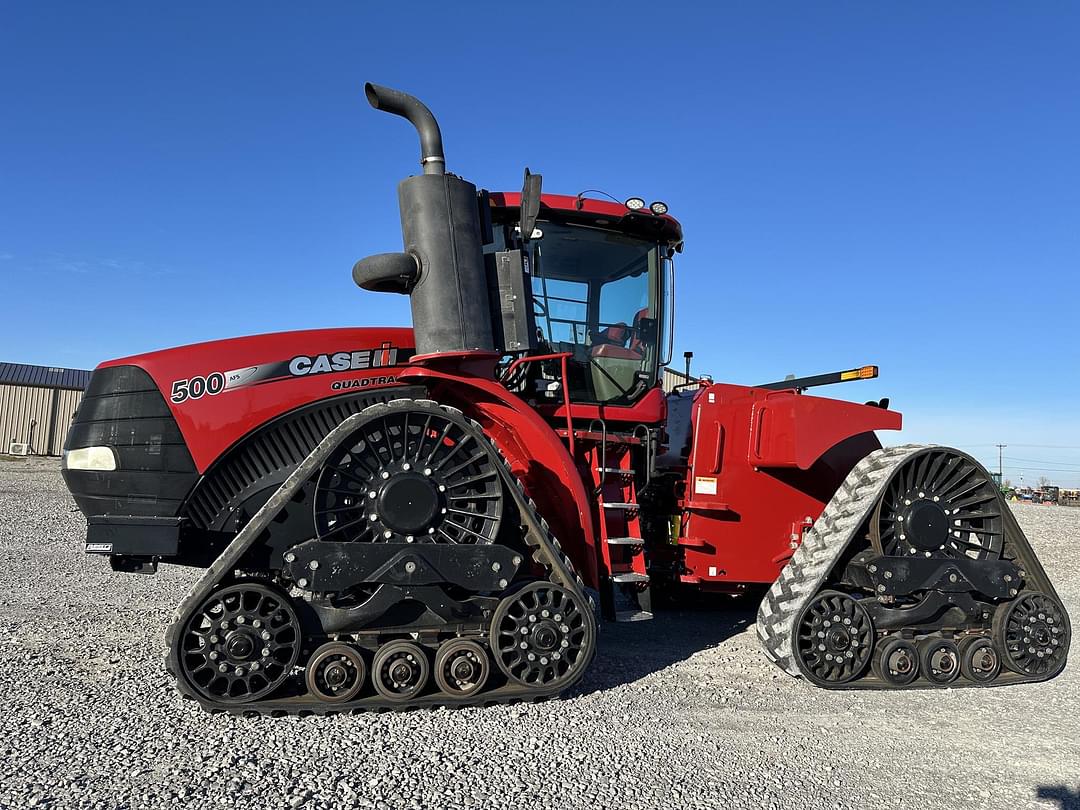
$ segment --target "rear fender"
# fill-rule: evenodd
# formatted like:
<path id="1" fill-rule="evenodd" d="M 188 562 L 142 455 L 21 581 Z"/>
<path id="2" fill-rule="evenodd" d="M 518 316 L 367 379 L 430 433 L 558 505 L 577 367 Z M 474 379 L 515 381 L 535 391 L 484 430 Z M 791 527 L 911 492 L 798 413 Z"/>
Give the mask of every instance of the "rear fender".
<path id="1" fill-rule="evenodd" d="M 502 452 L 514 474 L 522 480 L 529 496 L 536 502 L 541 513 L 589 587 L 597 588 L 596 542 L 589 499 L 580 475 L 566 447 L 552 428 L 526 403 L 490 378 L 464 374 L 460 372 L 448 373 L 424 366 L 412 366 L 399 376 L 401 383 L 424 381 L 436 400 L 459 409 L 480 424 Z"/>

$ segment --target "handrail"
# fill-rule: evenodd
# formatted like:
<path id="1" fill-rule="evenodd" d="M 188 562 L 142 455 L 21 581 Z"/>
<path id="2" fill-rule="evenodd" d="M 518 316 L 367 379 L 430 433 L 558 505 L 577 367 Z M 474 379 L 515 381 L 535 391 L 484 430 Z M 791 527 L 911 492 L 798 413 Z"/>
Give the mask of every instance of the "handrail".
<path id="1" fill-rule="evenodd" d="M 570 396 L 568 387 L 567 360 L 574 355 L 568 352 L 540 355 L 524 356 L 514 360 L 503 375 L 508 378 L 516 368 L 527 363 L 557 359 L 561 361 L 561 382 L 567 425 L 567 435 L 570 455 L 574 457 L 574 433 L 572 421 L 571 404 Z"/>

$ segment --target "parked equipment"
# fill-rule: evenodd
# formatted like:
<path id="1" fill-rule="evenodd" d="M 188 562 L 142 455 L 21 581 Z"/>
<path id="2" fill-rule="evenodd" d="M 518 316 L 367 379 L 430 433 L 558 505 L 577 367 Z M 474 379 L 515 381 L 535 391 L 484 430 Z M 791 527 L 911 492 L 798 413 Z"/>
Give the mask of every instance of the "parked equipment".
<path id="1" fill-rule="evenodd" d="M 672 348 L 674 259 L 683 247 L 682 229 L 664 205 L 541 194 L 540 176 L 527 173 L 522 193 L 488 193 L 445 171 L 441 134 L 431 111 L 410 95 L 368 84 L 371 106 L 408 119 L 419 131 L 423 171 L 398 185 L 404 250 L 358 261 L 352 276 L 366 290 L 410 295 L 414 328 L 353 328 L 273 334 L 206 343 L 110 361 L 97 367 L 67 439 L 63 476 L 88 521 L 86 551 L 109 556 L 115 570 L 153 574 L 161 562 L 206 567 L 168 631 L 168 667 L 183 693 L 208 709 L 277 714 L 534 700 L 560 693 L 579 681 L 595 655 L 598 618 L 636 622 L 653 618 L 653 597 L 704 591 L 737 593 L 768 585 L 756 625 L 766 654 L 788 673 L 827 688 L 977 686 L 1046 680 L 1064 668 L 1070 640 L 1070 619 L 988 471 L 964 452 L 937 446 L 881 447 L 874 431 L 900 429 L 902 418 L 883 401 L 859 404 L 804 394 L 809 387 L 877 376 L 876 366 L 756 386 L 701 382 L 665 396 L 659 383 Z"/>

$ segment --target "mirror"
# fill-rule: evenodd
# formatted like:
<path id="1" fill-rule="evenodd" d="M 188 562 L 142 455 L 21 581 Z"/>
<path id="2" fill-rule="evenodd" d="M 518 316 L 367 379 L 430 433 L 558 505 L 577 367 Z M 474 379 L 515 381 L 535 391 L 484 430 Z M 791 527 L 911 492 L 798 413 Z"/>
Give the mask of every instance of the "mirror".
<path id="1" fill-rule="evenodd" d="M 542 176 L 532 174 L 527 167 L 524 173 L 524 179 L 520 205 L 520 234 L 523 242 L 528 242 L 532 237 L 539 212 L 541 194 Z"/>

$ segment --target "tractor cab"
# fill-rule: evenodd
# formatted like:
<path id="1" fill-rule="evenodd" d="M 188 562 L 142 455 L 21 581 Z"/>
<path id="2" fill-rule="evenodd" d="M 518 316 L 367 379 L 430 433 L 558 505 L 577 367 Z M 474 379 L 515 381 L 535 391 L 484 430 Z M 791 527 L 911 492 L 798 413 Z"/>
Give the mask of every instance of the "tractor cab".
<path id="1" fill-rule="evenodd" d="M 673 255 L 681 246 L 681 228 L 672 217 L 648 209 L 576 197 L 549 195 L 541 196 L 535 223 L 526 239 L 522 239 L 520 195 L 491 194 L 491 235 L 484 248 L 490 267 L 511 250 L 519 255 L 524 281 L 520 290 L 525 303 L 509 307 L 518 321 L 524 320 L 531 335 L 526 354 L 566 356 L 566 382 L 571 403 L 632 406 L 659 382 L 662 367 L 670 361 L 673 293 Z M 549 362 L 538 375 L 541 390 L 555 364 Z M 553 385 L 546 389 L 563 398 Z"/>

